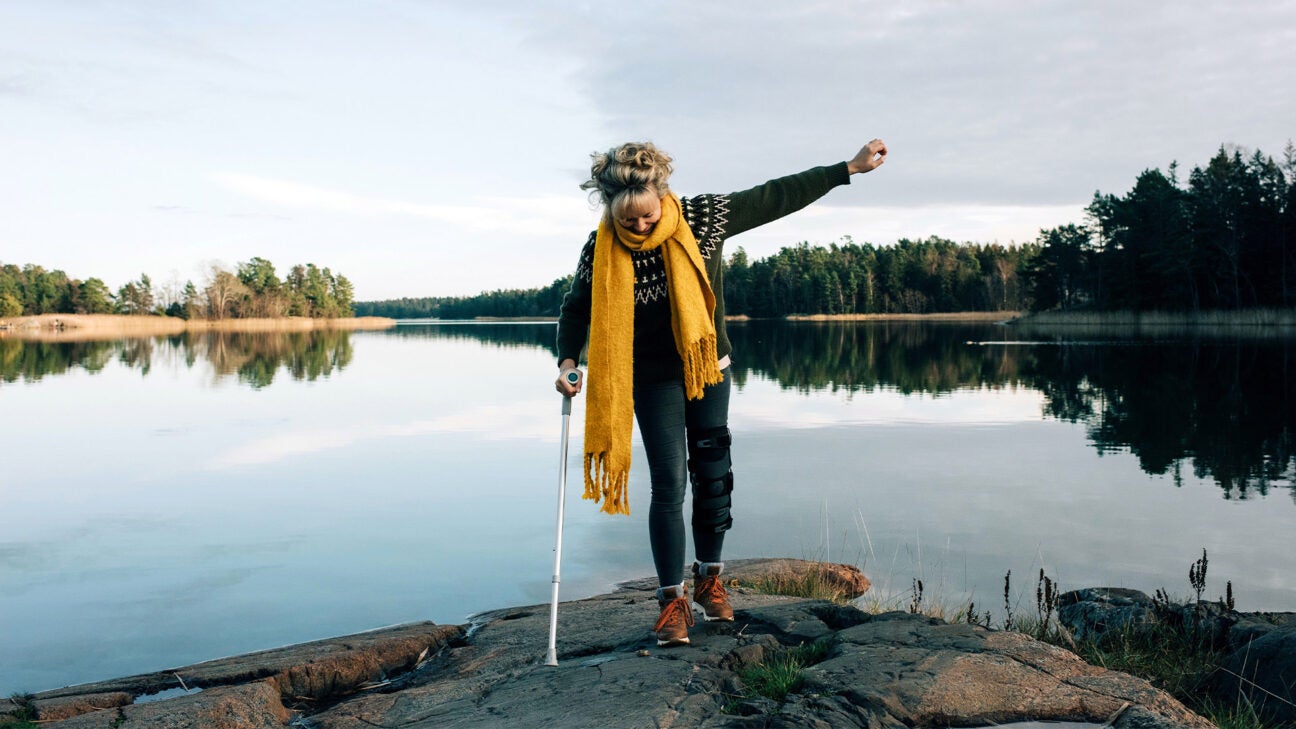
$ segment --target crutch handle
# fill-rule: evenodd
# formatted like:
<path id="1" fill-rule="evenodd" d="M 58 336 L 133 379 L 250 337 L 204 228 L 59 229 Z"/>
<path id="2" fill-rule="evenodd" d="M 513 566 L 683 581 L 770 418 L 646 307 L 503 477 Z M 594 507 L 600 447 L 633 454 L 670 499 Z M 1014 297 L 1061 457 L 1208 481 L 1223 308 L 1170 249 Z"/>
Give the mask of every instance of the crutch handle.
<path id="1" fill-rule="evenodd" d="M 581 380 L 581 372 L 577 369 L 568 369 L 562 376 L 565 381 L 571 386 L 576 386 Z M 562 412 L 563 415 L 571 415 L 571 404 L 572 396 L 563 395 Z"/>

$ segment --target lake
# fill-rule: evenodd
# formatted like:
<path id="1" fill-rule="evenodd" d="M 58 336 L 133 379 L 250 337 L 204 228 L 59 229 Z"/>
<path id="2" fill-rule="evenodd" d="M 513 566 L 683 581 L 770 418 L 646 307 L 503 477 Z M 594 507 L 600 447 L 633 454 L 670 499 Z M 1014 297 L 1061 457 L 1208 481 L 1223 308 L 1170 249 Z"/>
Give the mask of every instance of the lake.
<path id="1" fill-rule="evenodd" d="M 385 332 L 193 335 L 100 342 L 0 342 L 0 695 L 59 687 L 417 620 L 463 624 L 473 612 L 549 601 L 561 417 L 554 381 L 553 324 L 407 323 Z M 1296 489 L 1295 338 L 1222 332 L 1130 337 L 1117 330 L 1034 332 L 986 323 L 754 322 L 732 323 L 735 526 L 726 539 L 726 558 L 783 556 L 857 563 L 875 584 L 865 603 L 905 609 L 920 579 L 926 601 L 954 613 L 972 601 L 1002 622 L 1006 572 L 1016 615 L 1032 615 L 1040 568 L 1064 590 L 1105 584 L 1189 596 L 1188 569 L 1206 549 L 1210 558 L 1205 597 L 1219 597 L 1231 580 L 1240 610 L 1296 610 Z M 646 533 L 648 470 L 636 440 L 628 517 L 610 517 L 578 497 L 584 398 L 575 399 L 561 596 L 572 599 L 608 591 L 615 582 L 653 574 Z"/>

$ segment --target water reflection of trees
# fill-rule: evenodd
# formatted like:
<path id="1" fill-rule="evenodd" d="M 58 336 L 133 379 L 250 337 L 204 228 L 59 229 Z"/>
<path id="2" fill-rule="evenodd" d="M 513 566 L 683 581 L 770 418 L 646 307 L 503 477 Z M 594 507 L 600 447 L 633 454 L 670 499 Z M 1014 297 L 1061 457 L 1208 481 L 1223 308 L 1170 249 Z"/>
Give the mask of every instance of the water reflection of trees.
<path id="1" fill-rule="evenodd" d="M 803 322 L 753 321 L 729 325 L 728 332 L 734 347 L 735 373 L 740 384 L 748 372 L 756 372 L 790 389 L 806 392 L 813 390 L 857 392 L 884 388 L 909 393 L 922 392 L 937 394 L 964 388 L 996 388 L 1018 383 L 1019 377 L 1017 355 L 1002 347 L 969 346 L 969 341 L 1002 339 L 1005 334 L 1002 326 L 903 322 Z"/>
<path id="2" fill-rule="evenodd" d="M 1031 388 L 1044 394 L 1043 417 L 1085 424 L 1092 443 L 1101 451 L 1129 450 L 1147 473 L 1171 475 L 1177 482 L 1184 470 L 1216 481 L 1228 498 L 1243 497 L 1296 483 L 1296 384 L 1290 374 L 1296 355 L 1296 339 L 1214 339 L 1177 336 L 1172 343 L 1138 339 L 1065 342 L 1034 334 L 1037 341 L 1009 341 L 1028 336 L 1015 329 L 992 325 L 895 322 L 753 322 L 733 323 L 728 330 L 735 347 L 734 380 L 741 386 L 752 377 L 763 377 L 793 391 L 869 392 L 884 388 L 905 393 L 943 394 L 963 389 Z M 283 370 L 295 379 L 314 380 L 346 367 L 353 357 L 349 331 L 322 330 L 296 333 L 210 333 L 108 342 L 26 342 L 0 338 L 0 383 L 35 379 L 76 369 L 97 373 L 114 360 L 146 373 L 162 358 L 176 358 L 185 368 L 207 361 L 218 378 L 233 376 L 253 387 L 266 387 Z M 539 348 L 555 354 L 553 323 L 502 323 L 471 325 L 435 324 L 397 327 L 376 336 L 470 340 L 497 347 Z"/>
<path id="3" fill-rule="evenodd" d="M 304 332 L 188 332 L 171 336 L 100 341 L 27 341 L 0 338 L 0 382 L 37 381 L 45 376 L 65 374 L 77 368 L 92 373 L 102 371 L 112 360 L 148 375 L 157 361 L 173 362 L 190 369 L 201 361 L 209 365 L 217 379 L 232 377 L 257 389 L 270 385 L 280 371 L 286 371 L 293 379 L 310 381 L 327 376 L 349 364 L 353 356 L 349 331 L 317 330 Z"/>
<path id="4" fill-rule="evenodd" d="M 556 356 L 556 325 L 553 321 L 541 322 L 438 322 L 400 323 L 396 327 L 381 331 L 383 335 L 409 339 L 431 338 L 481 342 L 504 348 L 524 348 L 537 347 L 551 351 Z"/>
<path id="5" fill-rule="evenodd" d="M 736 352 L 737 382 L 754 371 L 794 390 L 870 391 L 879 388 L 935 394 L 970 388 L 1028 387 L 1044 394 L 1043 417 L 1085 424 L 1090 440 L 1100 451 L 1129 450 L 1148 474 L 1171 475 L 1178 484 L 1185 467 L 1198 477 L 1213 479 L 1229 498 L 1267 493 L 1272 486 L 1291 488 L 1296 480 L 1296 384 L 1291 374 L 1296 355 L 1296 339 L 1182 337 L 1169 343 L 1140 339 L 1065 342 L 1046 339 L 1012 342 L 1019 332 L 999 326 L 896 323 L 813 323 L 753 322 L 729 328 Z"/>
<path id="6" fill-rule="evenodd" d="M 1178 483 L 1183 468 L 1190 464 L 1195 476 L 1214 479 L 1228 497 L 1245 497 L 1254 491 L 1264 495 L 1274 484 L 1290 488 L 1296 479 L 1296 451 L 1292 433 L 1296 422 L 1296 384 L 1290 374 L 1296 344 L 1290 340 L 1259 342 L 1197 340 L 1171 344 L 1032 347 L 1031 384 L 1046 394 L 1046 415 L 1087 424 L 1091 440 L 1101 449 L 1129 449 L 1149 474 L 1171 474 Z"/>

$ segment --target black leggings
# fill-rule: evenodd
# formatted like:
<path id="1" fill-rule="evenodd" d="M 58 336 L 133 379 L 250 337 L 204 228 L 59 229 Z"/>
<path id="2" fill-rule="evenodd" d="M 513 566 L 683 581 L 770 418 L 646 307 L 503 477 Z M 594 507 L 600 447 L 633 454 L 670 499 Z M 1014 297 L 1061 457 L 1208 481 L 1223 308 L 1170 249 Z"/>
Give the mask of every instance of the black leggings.
<path id="1" fill-rule="evenodd" d="M 636 385 L 634 393 L 636 415 L 649 464 L 652 495 L 648 521 L 651 549 L 660 584 L 666 586 L 682 584 L 685 549 L 684 524 L 682 509 L 687 483 L 688 442 L 706 430 L 726 427 L 730 392 L 730 369 L 725 368 L 723 381 L 705 389 L 703 399 L 686 401 L 683 382 L 675 381 L 654 384 Z M 724 535 L 714 529 L 700 529 L 694 526 L 693 537 L 696 556 L 699 562 L 720 562 Z"/>

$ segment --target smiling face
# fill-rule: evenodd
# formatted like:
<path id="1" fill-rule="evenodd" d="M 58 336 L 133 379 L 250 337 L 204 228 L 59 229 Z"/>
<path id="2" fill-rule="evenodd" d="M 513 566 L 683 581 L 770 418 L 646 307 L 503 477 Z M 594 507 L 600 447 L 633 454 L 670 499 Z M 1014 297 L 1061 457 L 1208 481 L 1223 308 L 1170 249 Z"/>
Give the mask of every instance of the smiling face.
<path id="1" fill-rule="evenodd" d="M 615 215 L 616 222 L 626 229 L 638 235 L 645 235 L 650 234 L 660 219 L 662 214 L 660 199 L 653 195 L 644 195 L 628 201 Z"/>

